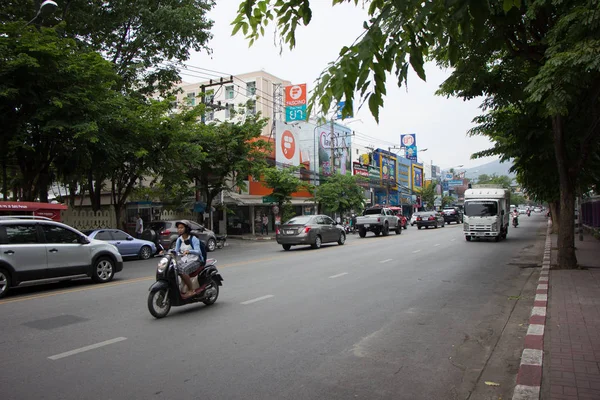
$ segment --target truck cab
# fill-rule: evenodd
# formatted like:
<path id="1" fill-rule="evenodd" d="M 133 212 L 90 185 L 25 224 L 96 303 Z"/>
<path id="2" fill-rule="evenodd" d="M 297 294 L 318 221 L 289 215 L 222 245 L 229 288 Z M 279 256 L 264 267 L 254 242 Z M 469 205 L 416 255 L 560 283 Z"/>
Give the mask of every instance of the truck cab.
<path id="1" fill-rule="evenodd" d="M 470 242 L 472 238 L 492 238 L 496 241 L 506 238 L 510 219 L 510 190 L 494 185 L 474 185 L 472 189 L 466 190 L 465 194 L 463 224 L 463 229 L 466 240 Z"/>

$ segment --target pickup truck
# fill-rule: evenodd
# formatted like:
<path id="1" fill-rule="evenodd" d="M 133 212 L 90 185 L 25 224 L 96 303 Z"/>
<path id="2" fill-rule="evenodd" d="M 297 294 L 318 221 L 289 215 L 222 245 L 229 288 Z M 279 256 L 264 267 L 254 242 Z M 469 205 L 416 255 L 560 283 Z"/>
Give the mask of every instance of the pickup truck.
<path id="1" fill-rule="evenodd" d="M 377 237 L 381 234 L 385 236 L 389 235 L 389 230 L 394 230 L 398 234 L 402 234 L 400 219 L 395 215 L 393 211 L 388 208 L 382 207 L 373 207 L 367 209 L 363 212 L 363 216 L 356 217 L 356 225 L 358 229 L 359 235 L 363 239 L 368 231 L 373 232 Z"/>

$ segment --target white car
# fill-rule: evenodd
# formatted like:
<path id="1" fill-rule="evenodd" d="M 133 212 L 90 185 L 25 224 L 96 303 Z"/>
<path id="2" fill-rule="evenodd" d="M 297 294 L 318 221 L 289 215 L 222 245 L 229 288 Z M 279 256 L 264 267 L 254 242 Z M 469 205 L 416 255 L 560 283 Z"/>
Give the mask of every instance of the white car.
<path id="1" fill-rule="evenodd" d="M 542 208 L 540 207 L 535 207 L 534 210 L 534 212 L 539 213 L 543 212 L 542 211 Z"/>
<path id="2" fill-rule="evenodd" d="M 417 212 L 413 213 L 410 219 L 410 224 L 412 227 L 416 223 L 417 217 L 420 215 L 418 214 L 420 213 Z"/>
<path id="3" fill-rule="evenodd" d="M 87 276 L 97 283 L 105 283 L 111 281 L 116 273 L 123 269 L 123 260 L 117 248 L 113 245 L 100 240 L 91 239 L 70 226 L 43 217 L 21 216 L 1 216 L 0 221 L 0 298 L 4 296 L 11 287 L 18 286 L 20 283 L 38 281 L 38 283 L 72 279 Z"/>

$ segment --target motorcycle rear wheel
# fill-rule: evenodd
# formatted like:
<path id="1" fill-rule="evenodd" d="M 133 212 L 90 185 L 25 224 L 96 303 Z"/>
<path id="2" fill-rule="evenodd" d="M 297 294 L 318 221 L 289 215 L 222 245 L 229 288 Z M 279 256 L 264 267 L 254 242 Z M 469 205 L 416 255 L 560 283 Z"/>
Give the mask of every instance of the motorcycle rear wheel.
<path id="1" fill-rule="evenodd" d="M 148 307 L 149 311 L 154 317 L 158 319 L 166 317 L 170 311 L 171 305 L 170 298 L 166 297 L 167 291 L 166 289 L 160 289 L 150 293 L 148 297 Z"/>
<path id="2" fill-rule="evenodd" d="M 211 279 L 211 283 L 209 284 L 213 287 L 206 289 L 207 294 L 211 291 L 208 298 L 202 301 L 205 305 L 209 306 L 213 304 L 217 301 L 219 294 L 219 288 L 218 283 L 215 279 Z"/>

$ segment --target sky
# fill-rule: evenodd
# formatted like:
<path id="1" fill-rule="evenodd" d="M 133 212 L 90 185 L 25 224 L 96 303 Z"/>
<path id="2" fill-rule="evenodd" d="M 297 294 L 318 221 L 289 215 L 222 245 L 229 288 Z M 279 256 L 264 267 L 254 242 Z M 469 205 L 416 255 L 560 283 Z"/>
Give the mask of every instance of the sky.
<path id="1" fill-rule="evenodd" d="M 355 103 L 354 118 L 343 122 L 357 132 L 356 140 L 359 144 L 383 148 L 400 145 L 400 134 L 416 133 L 418 149 L 428 149 L 419 153 L 419 162 L 432 163 L 446 169 L 461 165 L 468 169 L 498 159 L 494 157 L 471 160 L 472 153 L 493 147 L 486 137 L 467 137 L 467 131 L 473 127 L 472 119 L 482 113 L 479 107 L 481 100 L 464 101 L 456 98 L 447 98 L 433 95 L 439 86 L 450 73 L 432 64 L 426 64 L 427 83 L 423 81 L 410 71 L 407 87 L 398 88 L 395 76 L 388 76 L 387 93 L 378 125 L 366 105 L 357 112 Z M 259 70 L 263 70 L 294 84 L 307 83 L 309 92 L 315 85 L 315 81 L 328 63 L 336 59 L 341 48 L 352 43 L 356 37 L 362 33 L 362 25 L 367 15 L 366 10 L 346 3 L 332 7 L 331 0 L 312 0 L 313 18 L 308 27 L 298 27 L 296 35 L 296 46 L 292 51 L 285 47 L 282 52 L 279 46 L 274 43 L 273 30 L 267 29 L 266 34 L 251 47 L 241 33 L 231 36 L 233 22 L 239 4 L 238 0 L 219 0 L 209 16 L 214 22 L 213 37 L 208 44 L 213 50 L 210 55 L 205 52 L 193 52 L 187 65 L 213 70 L 228 75 L 235 75 Z M 187 84 L 206 80 L 197 76 L 181 75 Z"/>

